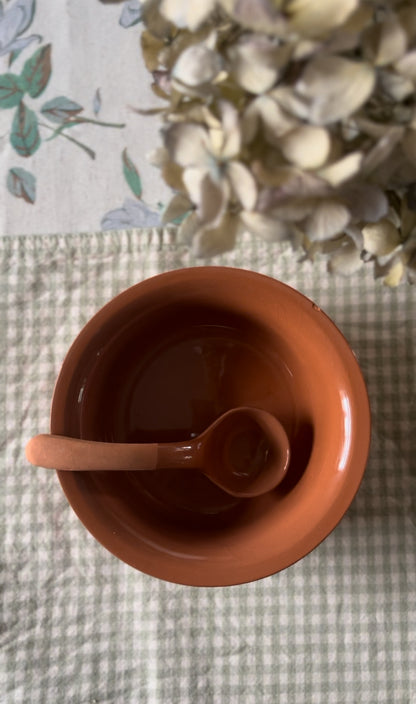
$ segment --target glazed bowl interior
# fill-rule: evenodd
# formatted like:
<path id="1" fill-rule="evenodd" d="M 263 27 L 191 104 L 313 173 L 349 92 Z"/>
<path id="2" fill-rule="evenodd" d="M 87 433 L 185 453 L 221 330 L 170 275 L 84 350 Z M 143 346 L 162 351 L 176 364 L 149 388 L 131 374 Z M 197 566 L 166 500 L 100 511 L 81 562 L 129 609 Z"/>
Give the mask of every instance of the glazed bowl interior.
<path id="1" fill-rule="evenodd" d="M 56 385 L 52 407 L 51 432 L 91 439 L 124 442 L 160 442 L 188 439 L 200 433 L 222 413 L 237 406 L 255 406 L 270 411 L 281 421 L 290 439 L 291 460 L 287 476 L 278 489 L 255 499 L 237 499 L 224 493 L 199 473 L 182 470 L 114 473 L 108 472 L 58 473 L 69 501 L 90 532 L 118 557 L 144 572 L 175 582 L 199 585 L 222 585 L 250 581 L 283 569 L 310 551 L 331 531 L 348 507 L 358 487 L 365 465 L 369 440 L 369 410 L 365 387 L 356 361 L 344 338 L 325 314 L 295 290 L 267 277 L 241 270 L 211 267 L 201 267 L 166 273 L 130 288 L 105 306 L 83 329 L 68 353 Z"/>

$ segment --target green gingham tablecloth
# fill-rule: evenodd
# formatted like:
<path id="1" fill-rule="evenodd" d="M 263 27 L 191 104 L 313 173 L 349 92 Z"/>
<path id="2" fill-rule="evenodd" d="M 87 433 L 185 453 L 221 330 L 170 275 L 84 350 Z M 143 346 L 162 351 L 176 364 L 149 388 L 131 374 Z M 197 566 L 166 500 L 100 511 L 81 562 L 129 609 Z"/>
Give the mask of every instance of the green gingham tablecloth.
<path id="1" fill-rule="evenodd" d="M 211 262 L 254 269 L 285 281 L 311 297 L 332 317 L 355 350 L 368 385 L 373 415 L 372 451 L 361 489 L 341 524 L 316 550 L 286 571 L 252 584 L 222 589 L 190 588 L 166 583 L 145 575 L 118 561 L 92 538 L 69 507 L 54 473 L 29 468 L 24 456 L 24 446 L 31 434 L 48 431 L 50 403 L 55 378 L 70 342 L 97 308 L 126 287 L 158 272 L 195 263 L 190 255 L 178 252 L 167 233 L 128 231 L 91 234 L 2 238 L 0 242 L 1 448 L 1 626 L 0 703 L 5 704 L 412 704 L 416 701 L 416 534 L 415 505 L 416 446 L 415 363 L 416 331 L 416 288 L 387 289 L 373 282 L 369 267 L 351 279 L 328 278 L 323 261 L 299 265 L 289 249 L 247 240 L 234 252 Z"/>

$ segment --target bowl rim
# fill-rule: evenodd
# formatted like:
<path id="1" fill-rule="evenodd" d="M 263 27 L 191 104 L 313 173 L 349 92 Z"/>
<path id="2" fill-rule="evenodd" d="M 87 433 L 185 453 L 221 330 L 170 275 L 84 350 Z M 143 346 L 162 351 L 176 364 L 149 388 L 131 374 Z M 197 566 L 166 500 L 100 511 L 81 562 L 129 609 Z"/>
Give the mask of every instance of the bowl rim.
<path id="1" fill-rule="evenodd" d="M 104 547 L 121 560 L 148 575 L 182 585 L 211 587 L 236 585 L 250 582 L 270 576 L 297 562 L 317 547 L 330 534 L 343 518 L 355 497 L 364 475 L 370 447 L 371 433 L 371 413 L 367 388 L 356 357 L 345 337 L 328 315 L 309 298 L 289 285 L 267 275 L 242 268 L 219 266 L 197 266 L 171 270 L 150 277 L 129 287 L 104 304 L 88 321 L 77 335 L 66 354 L 54 387 L 51 409 L 51 433 L 64 433 L 63 424 L 62 400 L 68 392 L 69 385 L 80 356 L 96 325 L 110 319 L 118 312 L 161 284 L 180 278 L 190 281 L 197 279 L 214 280 L 219 276 L 241 278 L 275 287 L 277 292 L 293 298 L 299 305 L 319 313 L 318 323 L 341 350 L 343 362 L 346 366 L 357 403 L 354 408 L 360 417 L 357 425 L 360 436 L 360 457 L 354 457 L 354 466 L 348 466 L 351 478 L 330 513 L 321 515 L 312 528 L 297 541 L 296 549 L 278 559 L 268 559 L 253 566 L 245 566 L 240 570 L 224 568 L 215 572 L 215 578 L 210 574 L 209 565 L 194 571 L 185 568 L 181 579 L 179 566 L 173 567 L 161 552 L 158 559 L 140 559 L 147 548 L 138 546 L 138 558 L 124 545 L 121 537 L 115 535 L 105 526 L 103 517 L 89 505 L 87 497 L 80 495 L 75 480 L 75 472 L 57 472 L 61 486 L 71 507 L 87 529 Z"/>

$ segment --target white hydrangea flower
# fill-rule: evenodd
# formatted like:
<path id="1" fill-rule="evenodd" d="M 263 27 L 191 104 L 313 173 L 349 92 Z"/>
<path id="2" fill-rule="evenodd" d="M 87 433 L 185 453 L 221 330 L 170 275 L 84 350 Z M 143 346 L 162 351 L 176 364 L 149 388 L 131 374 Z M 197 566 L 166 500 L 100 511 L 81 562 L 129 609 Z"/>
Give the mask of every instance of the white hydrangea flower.
<path id="1" fill-rule="evenodd" d="M 216 4 L 216 0 L 184 0 L 162 0 L 160 7 L 160 11 L 165 18 L 180 28 L 187 28 L 194 32 L 202 23 L 206 21 L 215 8 Z"/>
<path id="2" fill-rule="evenodd" d="M 165 144 L 171 160 L 183 168 L 182 179 L 191 201 L 195 204 L 200 223 L 205 226 L 217 227 L 223 217 L 231 200 L 235 200 L 248 212 L 254 208 L 257 197 L 257 189 L 255 180 L 249 169 L 238 159 L 241 147 L 241 133 L 237 111 L 231 104 L 224 102 L 221 105 L 221 120 L 216 127 L 207 128 L 199 124 L 177 123 L 168 128 L 165 134 Z"/>
<path id="3" fill-rule="evenodd" d="M 190 244 L 199 256 L 212 256 L 233 247 L 242 228 L 271 241 L 290 239 L 294 246 L 301 246 L 310 259 L 320 252 L 328 256 L 330 272 L 350 275 L 369 262 L 388 285 L 416 280 L 416 4 L 407 0 L 238 0 L 142 0 L 144 30 L 141 42 L 146 65 L 153 74 L 153 92 L 166 103 L 148 112 L 162 116 L 164 146 L 155 157 L 163 178 L 176 191 L 164 214 L 164 222 L 178 222 L 181 240 Z"/>

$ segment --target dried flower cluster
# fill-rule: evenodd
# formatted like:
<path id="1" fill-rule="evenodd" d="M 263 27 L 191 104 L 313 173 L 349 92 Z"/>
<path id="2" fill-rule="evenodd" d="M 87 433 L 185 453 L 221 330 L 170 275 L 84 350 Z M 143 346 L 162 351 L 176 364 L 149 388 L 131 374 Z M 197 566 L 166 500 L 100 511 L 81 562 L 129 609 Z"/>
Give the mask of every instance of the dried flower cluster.
<path id="1" fill-rule="evenodd" d="M 207 257 L 232 248 L 241 229 L 272 241 L 289 240 L 310 258 L 323 251 L 329 258 L 329 271 L 351 274 L 366 262 L 373 262 L 375 274 L 392 287 L 405 280 L 416 281 L 416 4 L 411 0 L 197 0 L 144 0 L 142 7 L 143 32 L 140 40 L 147 68 L 152 72 L 154 92 L 167 103 L 158 110 L 163 120 L 163 146 L 151 157 L 175 193 L 164 214 L 164 222 L 180 222 L 179 237 L 192 245 L 197 255 Z"/>

